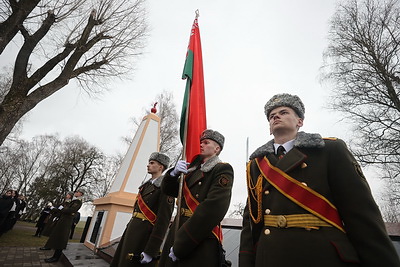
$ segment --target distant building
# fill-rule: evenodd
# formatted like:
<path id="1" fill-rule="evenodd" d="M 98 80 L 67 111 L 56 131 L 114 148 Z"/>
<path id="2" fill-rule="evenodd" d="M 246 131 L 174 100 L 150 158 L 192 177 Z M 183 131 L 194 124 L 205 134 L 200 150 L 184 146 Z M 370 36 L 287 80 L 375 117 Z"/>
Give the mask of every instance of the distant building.
<path id="1" fill-rule="evenodd" d="M 386 228 L 389 235 L 392 241 L 399 256 L 400 256 L 400 223 L 385 223 Z"/>

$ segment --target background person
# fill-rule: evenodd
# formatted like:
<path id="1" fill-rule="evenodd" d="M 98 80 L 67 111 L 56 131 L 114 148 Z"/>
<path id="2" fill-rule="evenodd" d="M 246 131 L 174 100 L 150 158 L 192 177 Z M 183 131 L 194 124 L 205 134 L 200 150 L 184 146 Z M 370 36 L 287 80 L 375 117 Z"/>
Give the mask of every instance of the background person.
<path id="1" fill-rule="evenodd" d="M 0 230 L 2 234 L 3 234 L 11 230 L 16 221 L 17 215 L 18 207 L 20 204 L 19 196 L 18 191 L 14 190 L 11 190 L 11 193 L 12 205 L 2 225 Z"/>
<path id="2" fill-rule="evenodd" d="M 52 206 L 50 207 L 51 211 L 50 212 L 50 216 L 49 216 L 42 232 L 42 235 L 45 236 L 50 237 L 51 234 L 61 215 L 60 208 L 61 207 L 67 206 L 72 200 L 74 196 L 74 192 L 70 191 L 66 195 L 64 200 L 63 203 L 56 207 Z M 48 248 L 42 247 L 41 250 L 48 250 L 51 248 Z"/>
<path id="3" fill-rule="evenodd" d="M 71 226 L 71 230 L 70 234 L 69 239 L 73 239 L 74 231 L 76 227 L 77 223 L 78 224 L 80 220 L 80 212 L 76 212 L 74 216 L 73 222 Z"/>
<path id="4" fill-rule="evenodd" d="M 0 197 L 0 237 L 5 231 L 5 222 L 11 208 L 12 207 L 14 202 L 12 198 L 12 189 L 8 190 Z"/>
<path id="5" fill-rule="evenodd" d="M 82 205 L 82 201 L 84 190 L 79 188 L 74 194 L 72 201 L 68 202 L 64 202 L 64 206 L 59 207 L 60 216 L 48 240 L 43 248 L 46 249 L 55 249 L 53 256 L 50 258 L 45 259 L 45 262 L 49 263 L 58 261 L 62 253 L 62 250 L 66 248 L 68 241 L 69 236 L 72 223 L 75 213 L 79 210 Z"/>
<path id="6" fill-rule="evenodd" d="M 39 237 L 41 236 L 42 232 L 46 225 L 49 219 L 52 206 L 53 205 L 48 204 L 41 212 L 38 220 L 35 226 L 37 227 L 37 229 L 34 235 L 34 236 Z"/>

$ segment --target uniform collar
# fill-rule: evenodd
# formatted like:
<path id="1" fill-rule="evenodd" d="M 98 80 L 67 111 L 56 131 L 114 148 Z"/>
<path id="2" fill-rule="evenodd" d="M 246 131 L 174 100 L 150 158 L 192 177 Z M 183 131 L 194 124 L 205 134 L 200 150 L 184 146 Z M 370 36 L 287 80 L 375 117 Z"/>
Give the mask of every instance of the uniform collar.
<path id="1" fill-rule="evenodd" d="M 164 177 L 162 174 L 161 176 L 152 180 L 150 180 L 154 186 L 159 187 L 161 186 L 162 181 Z"/>
<path id="2" fill-rule="evenodd" d="M 299 132 L 294 140 L 293 139 L 294 143 L 293 147 L 302 148 L 322 148 L 326 145 L 320 134 L 312 133 Z M 266 154 L 271 154 L 275 153 L 274 146 L 274 141 L 273 139 L 256 149 L 251 155 L 250 160 L 258 157 L 262 157 L 268 155 Z"/>
<path id="3" fill-rule="evenodd" d="M 143 187 L 146 183 L 148 183 L 152 184 L 157 187 L 161 187 L 161 184 L 164 177 L 164 175 L 161 175 L 160 177 L 153 179 L 150 178 L 150 179 L 144 182 L 143 183 L 139 188 Z"/>
<path id="4" fill-rule="evenodd" d="M 295 139 L 293 139 L 283 144 L 279 144 L 275 143 L 272 145 L 274 145 L 274 149 L 275 153 L 276 153 L 279 146 L 283 146 L 286 152 L 286 153 L 290 151 L 294 146 Z"/>
<path id="5" fill-rule="evenodd" d="M 221 161 L 218 156 L 214 156 L 210 158 L 206 161 L 206 162 L 202 164 L 200 170 L 203 172 L 208 172 L 212 170 L 216 164 L 220 163 Z"/>

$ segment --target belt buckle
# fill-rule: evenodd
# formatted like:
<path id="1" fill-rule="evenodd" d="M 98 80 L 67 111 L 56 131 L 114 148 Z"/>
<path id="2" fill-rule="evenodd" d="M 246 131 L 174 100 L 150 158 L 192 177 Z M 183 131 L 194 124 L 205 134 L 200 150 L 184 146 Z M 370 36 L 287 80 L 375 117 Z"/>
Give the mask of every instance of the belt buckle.
<path id="1" fill-rule="evenodd" d="M 287 218 L 283 215 L 279 215 L 277 218 L 277 224 L 279 228 L 286 228 L 287 226 Z"/>

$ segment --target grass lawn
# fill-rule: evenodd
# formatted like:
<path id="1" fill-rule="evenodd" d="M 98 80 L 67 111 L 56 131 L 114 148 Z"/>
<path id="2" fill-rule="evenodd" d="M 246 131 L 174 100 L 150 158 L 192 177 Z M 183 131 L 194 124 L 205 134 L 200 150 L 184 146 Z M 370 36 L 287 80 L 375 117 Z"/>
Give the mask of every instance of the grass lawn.
<path id="1" fill-rule="evenodd" d="M 0 238 L 0 247 L 42 247 L 46 242 L 48 238 L 44 236 L 40 237 L 34 237 L 36 230 L 35 223 L 24 222 L 22 221 L 18 221 L 13 229 L 4 234 Z M 69 242 L 74 242 L 76 243 L 80 241 L 80 238 L 84 228 L 85 222 L 79 222 L 75 229 L 73 239 L 70 239 Z"/>

